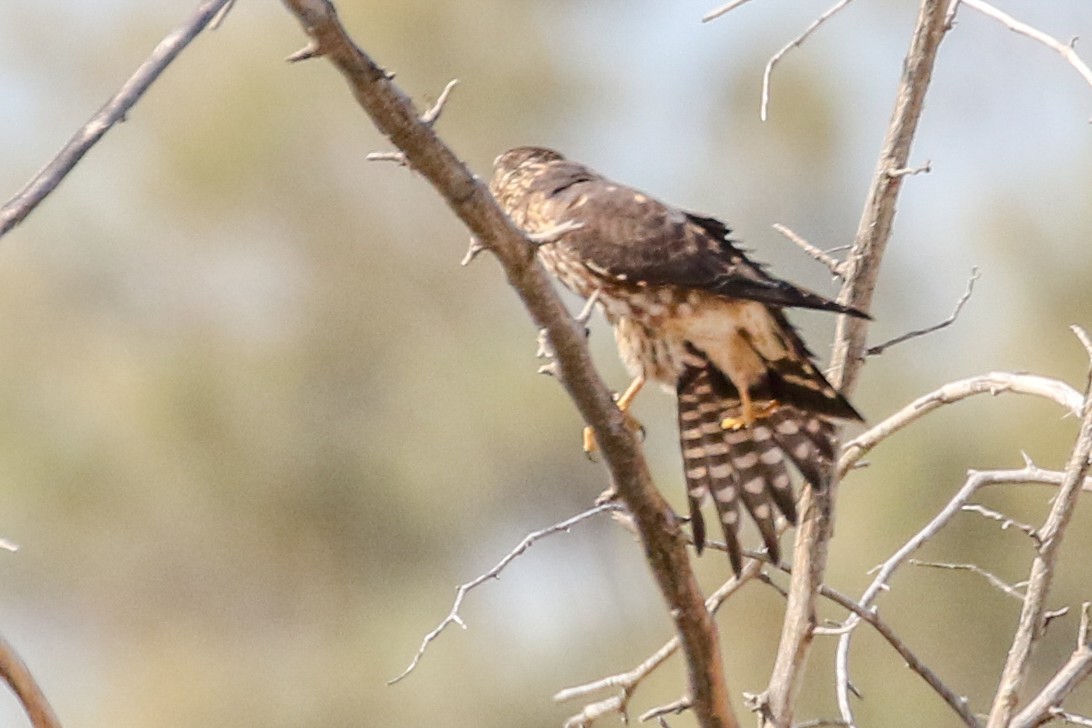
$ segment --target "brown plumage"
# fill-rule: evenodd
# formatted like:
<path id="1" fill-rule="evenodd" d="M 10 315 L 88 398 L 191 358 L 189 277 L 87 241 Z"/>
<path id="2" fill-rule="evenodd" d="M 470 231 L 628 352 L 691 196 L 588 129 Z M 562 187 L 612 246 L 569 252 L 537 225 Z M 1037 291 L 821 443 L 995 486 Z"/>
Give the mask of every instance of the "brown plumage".
<path id="1" fill-rule="evenodd" d="M 861 419 L 858 414 L 818 371 L 809 351 L 785 317 L 783 307 L 802 307 L 860 316 L 865 314 L 771 276 L 728 239 L 729 230 L 715 219 L 682 211 L 629 187 L 614 182 L 550 149 L 520 146 L 497 157 L 490 189 L 515 224 L 530 234 L 564 231 L 538 247 L 541 260 L 566 286 L 585 298 L 599 291 L 598 302 L 615 331 L 621 357 L 638 381 L 655 380 L 677 393 L 680 436 L 695 544 L 700 551 L 706 537 L 700 506 L 708 495 L 715 503 L 734 570 L 738 573 L 743 563 L 738 536 L 741 503 L 757 525 L 772 559 L 779 559 L 775 507 L 791 521 L 797 520 L 787 460 L 816 488 L 825 487 L 835 447 L 833 419 Z"/>

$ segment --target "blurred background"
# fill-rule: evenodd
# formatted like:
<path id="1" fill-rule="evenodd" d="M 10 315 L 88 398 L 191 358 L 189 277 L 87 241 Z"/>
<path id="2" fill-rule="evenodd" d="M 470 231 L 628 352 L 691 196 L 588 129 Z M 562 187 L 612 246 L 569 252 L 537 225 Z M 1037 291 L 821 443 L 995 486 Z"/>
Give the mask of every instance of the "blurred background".
<path id="1" fill-rule="evenodd" d="M 443 633 L 407 681 L 387 687 L 450 607 L 455 586 L 488 569 L 526 534 L 584 510 L 608 481 L 580 452 L 580 419 L 556 382 L 536 374 L 535 331 L 492 259 L 458 267 L 469 236 L 421 177 L 395 165 L 365 162 L 367 152 L 388 149 L 327 62 L 283 63 L 305 40 L 294 18 L 276 3 L 240 2 L 219 31 L 201 36 L 52 196 L 0 246 L 0 534 L 22 548 L 0 556 L 0 630 L 30 664 L 66 727 L 557 726 L 581 706 L 552 704 L 555 690 L 633 667 L 670 637 L 670 624 L 633 539 L 604 516 L 536 545 L 502 576 L 470 594 L 461 610 L 469 629 Z M 836 290 L 826 271 L 770 228 L 780 221 L 823 248 L 850 243 L 888 119 L 917 2 L 855 2 L 777 66 L 769 122 L 757 118 L 764 63 L 826 8 L 829 2 L 753 2 L 710 24 L 699 23 L 714 1 L 341 1 L 338 10 L 354 36 L 424 108 L 452 77 L 460 80 L 437 129 L 479 175 L 488 176 L 493 156 L 516 144 L 545 144 L 671 202 L 719 216 L 778 273 L 827 294 Z M 1082 386 L 1088 359 L 1067 326 L 1092 327 L 1092 90 L 1056 54 L 965 7 L 945 42 L 911 161 L 934 170 L 907 180 L 874 309 L 874 343 L 946 318 L 976 265 L 983 276 L 957 325 L 869 361 L 853 401 L 874 422 L 944 382 L 992 370 L 1034 371 Z M 192 0 L 6 3 L 0 28 L 0 197 L 12 196 L 196 5 Z M 1062 468 L 1076 433 L 1075 421 L 1045 401 L 1003 396 L 959 403 L 884 444 L 843 484 L 829 582 L 850 594 L 961 485 L 968 469 L 1020 467 L 1022 450 L 1045 468 Z M 880 601 L 883 616 L 977 710 L 986 711 L 1020 606 L 972 574 L 905 568 Z M 851 662 L 862 726 L 956 725 L 946 706 L 868 629 L 860 629 Z M 773 589 L 754 583 L 723 607 L 719 620 L 733 696 L 765 687 L 784 605 Z M 1013 583 L 1025 577 L 1033 548 L 1021 534 L 967 514 L 922 552 L 921 558 L 978 563 Z M 651 390 L 637 402 L 657 483 L 678 508 L 684 502 L 671 398 Z M 1070 529 L 1051 608 L 1092 599 L 1092 503 L 1082 504 Z M 1062 40 L 1092 37 L 1092 6 L 1085 0 L 1009 2 L 1002 7 Z M 830 638 L 818 641 L 797 718 L 834 716 Z M 1052 492 L 1031 486 L 984 492 L 980 502 L 1039 524 Z M 1074 612 L 1054 622 L 1036 658 L 1036 688 L 1069 656 L 1078 622 Z M 677 657 L 636 693 L 634 713 L 677 698 L 684 678 Z M 617 389 L 626 383 L 609 332 L 597 318 L 590 340 L 605 377 Z M 793 316 L 822 360 L 829 355 L 833 318 L 808 312 Z M 716 553 L 699 560 L 701 581 L 712 590 L 731 572 Z M 0 690 L 0 726 L 27 724 L 14 698 Z M 1092 683 L 1069 701 L 1073 712 L 1092 712 Z"/>

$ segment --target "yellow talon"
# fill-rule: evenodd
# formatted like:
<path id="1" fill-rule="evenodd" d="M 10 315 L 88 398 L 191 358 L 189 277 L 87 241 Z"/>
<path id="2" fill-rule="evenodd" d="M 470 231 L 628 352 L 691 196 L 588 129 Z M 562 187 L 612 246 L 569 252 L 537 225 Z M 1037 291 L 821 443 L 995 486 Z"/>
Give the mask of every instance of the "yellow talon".
<path id="1" fill-rule="evenodd" d="M 726 417 L 721 422 L 721 428 L 727 430 L 737 430 L 751 427 L 757 419 L 765 417 L 773 413 L 779 406 L 777 402 L 772 400 L 754 403 L 748 393 L 744 393 L 741 397 L 741 414 L 737 417 Z"/>

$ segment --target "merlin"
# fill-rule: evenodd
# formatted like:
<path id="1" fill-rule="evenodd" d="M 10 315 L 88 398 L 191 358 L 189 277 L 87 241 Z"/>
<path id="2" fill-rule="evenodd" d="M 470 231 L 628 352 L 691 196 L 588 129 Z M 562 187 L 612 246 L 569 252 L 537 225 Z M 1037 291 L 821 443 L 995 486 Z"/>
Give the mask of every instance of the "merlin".
<path id="1" fill-rule="evenodd" d="M 707 535 L 700 507 L 710 496 L 716 508 L 734 572 L 742 571 L 742 553 L 739 538 L 741 503 L 757 526 L 771 560 L 780 561 L 775 508 L 795 524 L 796 508 L 787 461 L 815 488 L 827 488 L 835 451 L 835 421 L 862 418 L 817 369 L 812 355 L 786 317 L 784 308 L 801 307 L 867 318 L 867 314 L 773 277 L 729 238 L 730 229 L 716 219 L 675 208 L 545 148 L 519 146 L 497 157 L 489 189 L 515 225 L 539 242 L 537 250 L 543 263 L 566 287 L 585 299 L 593 296 L 613 328 L 620 354 L 634 380 L 617 401 L 624 412 L 646 381 L 656 381 L 676 394 L 679 432 L 694 543 L 700 554 Z"/>

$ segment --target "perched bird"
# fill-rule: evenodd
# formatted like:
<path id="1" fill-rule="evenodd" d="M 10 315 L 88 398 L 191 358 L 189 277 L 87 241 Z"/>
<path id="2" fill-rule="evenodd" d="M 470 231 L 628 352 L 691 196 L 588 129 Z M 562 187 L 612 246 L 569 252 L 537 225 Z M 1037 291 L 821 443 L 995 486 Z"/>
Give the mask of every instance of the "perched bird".
<path id="1" fill-rule="evenodd" d="M 739 535 L 741 502 L 756 523 L 772 560 L 780 560 L 774 506 L 795 524 L 796 507 L 785 455 L 815 488 L 826 488 L 835 448 L 834 419 L 862 419 L 815 367 L 813 356 L 784 315 L 784 307 L 801 307 L 865 317 L 863 313 L 771 276 L 730 240 L 728 228 L 718 220 L 675 208 L 545 148 L 519 146 L 497 157 L 489 189 L 516 226 L 540 241 L 538 254 L 545 265 L 565 286 L 584 298 L 594 296 L 613 327 L 621 357 L 635 379 L 617 401 L 623 412 L 647 380 L 657 381 L 677 395 L 679 430 L 694 541 L 699 553 L 706 540 L 700 505 L 711 494 L 718 513 L 733 568 L 738 574 L 743 566 Z"/>

